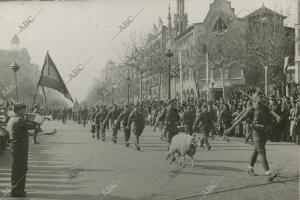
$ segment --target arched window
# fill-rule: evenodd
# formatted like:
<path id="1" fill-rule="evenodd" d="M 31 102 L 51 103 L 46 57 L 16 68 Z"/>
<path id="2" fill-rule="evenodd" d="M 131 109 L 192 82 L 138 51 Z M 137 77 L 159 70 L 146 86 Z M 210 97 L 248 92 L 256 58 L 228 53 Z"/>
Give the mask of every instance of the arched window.
<path id="1" fill-rule="evenodd" d="M 226 23 L 221 19 L 223 18 L 219 18 L 216 22 L 213 28 L 213 32 L 219 33 L 223 33 L 227 31 L 227 27 Z"/>

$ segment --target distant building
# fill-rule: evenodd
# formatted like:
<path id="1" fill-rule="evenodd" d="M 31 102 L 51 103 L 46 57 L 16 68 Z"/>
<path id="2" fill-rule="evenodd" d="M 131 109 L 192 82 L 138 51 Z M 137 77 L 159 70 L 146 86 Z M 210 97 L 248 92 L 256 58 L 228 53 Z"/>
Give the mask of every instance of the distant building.
<path id="1" fill-rule="evenodd" d="M 18 50 L 20 45 L 20 40 L 18 36 L 16 35 L 14 35 L 11 41 L 11 50 Z"/>

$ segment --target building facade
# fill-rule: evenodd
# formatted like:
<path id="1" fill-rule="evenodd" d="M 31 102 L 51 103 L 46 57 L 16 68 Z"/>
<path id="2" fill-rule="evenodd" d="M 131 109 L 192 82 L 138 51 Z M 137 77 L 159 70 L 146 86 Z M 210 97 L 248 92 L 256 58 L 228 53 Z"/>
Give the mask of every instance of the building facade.
<path id="1" fill-rule="evenodd" d="M 247 85 L 247 75 L 245 71 L 246 63 L 231 62 L 222 68 L 217 66 L 215 62 L 211 59 L 212 56 L 207 49 L 207 47 L 213 46 L 214 40 L 209 40 L 208 36 L 221 36 L 234 34 L 234 31 L 241 32 L 243 38 L 251 26 L 255 25 L 257 18 L 266 15 L 277 16 L 280 20 L 278 26 L 283 27 L 283 21 L 285 17 L 263 6 L 250 14 L 243 18 L 236 17 L 235 9 L 231 7 L 231 2 L 226 0 L 215 0 L 210 5 L 209 11 L 203 21 L 198 23 L 188 24 L 188 15 L 185 10 L 185 0 L 177 0 L 177 8 L 172 21 L 171 11 L 169 6 L 168 21 L 168 25 L 164 26 L 162 23 L 158 31 L 154 30 L 148 39 L 148 48 L 156 48 L 163 55 L 166 50 L 171 49 L 174 55 L 172 59 L 171 74 L 171 98 L 176 98 L 185 100 L 197 97 L 202 97 L 218 99 L 224 96 L 229 96 L 233 89 Z M 167 96 L 168 82 L 168 73 L 164 70 L 163 73 L 152 74 L 149 83 L 152 92 L 149 95 L 155 98 L 159 97 L 164 100 Z M 296 45 L 296 53 L 295 80 L 299 82 L 300 49 L 299 42 Z M 300 25 L 297 25 L 296 38 L 299 38 L 300 33 L 299 29 Z M 159 88 L 157 85 L 158 79 L 162 83 Z M 162 68 L 167 69 L 167 61 L 163 67 Z M 163 95 L 157 95 L 158 91 Z"/>

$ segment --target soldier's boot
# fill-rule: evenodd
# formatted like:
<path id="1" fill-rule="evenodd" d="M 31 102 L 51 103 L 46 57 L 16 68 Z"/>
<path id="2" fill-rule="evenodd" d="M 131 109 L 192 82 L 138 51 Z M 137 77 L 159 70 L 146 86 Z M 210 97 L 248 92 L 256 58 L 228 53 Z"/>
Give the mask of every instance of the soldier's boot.
<path id="1" fill-rule="evenodd" d="M 138 143 L 135 143 L 135 146 L 136 150 L 140 151 L 140 147 Z"/>
<path id="2" fill-rule="evenodd" d="M 117 132 L 116 128 L 113 127 L 112 129 L 113 133 L 113 143 L 115 143 L 116 145 L 117 141 Z"/>

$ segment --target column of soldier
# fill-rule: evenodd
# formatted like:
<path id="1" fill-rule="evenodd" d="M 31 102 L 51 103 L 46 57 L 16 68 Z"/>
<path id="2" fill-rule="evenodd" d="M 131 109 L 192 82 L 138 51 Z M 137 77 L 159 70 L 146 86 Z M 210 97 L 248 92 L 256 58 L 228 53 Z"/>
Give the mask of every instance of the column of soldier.
<path id="1" fill-rule="evenodd" d="M 110 108 L 104 105 L 92 107 L 89 111 L 86 107 L 83 109 L 79 108 L 73 112 L 73 119 L 80 123 L 82 122 L 84 127 L 88 119 L 91 124 L 91 129 L 92 137 L 105 142 L 106 136 L 106 131 L 111 126 L 112 134 L 112 141 L 117 144 L 117 133 L 122 127 L 125 137 L 125 146 L 129 148 L 129 140 L 132 132 L 135 137 L 135 148 L 140 151 L 140 137 L 146 125 L 153 126 L 153 132 L 158 126 L 160 130 L 160 138 L 168 143 L 167 148 L 170 156 L 170 147 L 172 147 L 172 140 L 180 132 L 185 132 L 185 134 L 197 139 L 199 146 L 204 148 L 204 144 L 209 151 L 212 149 L 208 139 L 212 140 L 217 136 L 222 137 L 225 141 L 229 141 L 229 137 L 244 137 L 244 142 L 254 145 L 254 149 L 249 162 L 248 171 L 250 175 L 256 176 L 254 169 L 254 165 L 258 155 L 260 155 L 267 179 L 271 181 L 278 175 L 270 170 L 266 157 L 266 150 L 265 146 L 268 139 L 274 142 L 286 141 L 295 143 L 299 145 L 300 141 L 300 97 L 266 97 L 258 87 L 255 91 L 242 92 L 237 95 L 234 93 L 233 99 L 225 101 L 221 99 L 219 101 L 200 99 L 194 100 L 190 99 L 182 104 L 178 103 L 177 99 L 172 99 L 167 102 L 161 101 L 146 101 L 132 105 L 119 106 L 115 104 Z M 191 153 L 191 148 L 187 148 L 185 153 Z M 172 162 L 175 158 L 172 151 Z"/>
<path id="2" fill-rule="evenodd" d="M 189 136 L 198 140 L 200 147 L 205 145 L 208 150 L 212 149 L 208 139 L 212 140 L 217 136 L 223 137 L 224 141 L 229 141 L 229 136 L 244 137 L 246 143 L 251 143 L 254 147 L 250 160 L 248 168 L 248 173 L 255 176 L 254 165 L 259 154 L 268 180 L 271 180 L 278 175 L 270 171 L 266 157 L 266 150 L 265 146 L 268 139 L 275 142 L 284 141 L 293 142 L 299 144 L 300 124 L 300 98 L 292 98 L 285 97 L 279 98 L 271 97 L 269 98 L 265 97 L 261 90 L 257 89 L 252 96 L 248 94 L 240 95 L 235 95 L 233 99 L 225 101 L 223 100 L 217 101 L 200 99 L 187 101 L 180 105 L 176 99 L 172 99 L 167 102 L 161 101 L 146 101 L 132 105 L 119 106 L 115 104 L 111 108 L 104 105 L 94 107 L 89 109 L 86 107 L 73 109 L 67 108 L 57 109 L 53 109 L 49 111 L 52 115 L 53 119 L 61 120 L 65 124 L 71 119 L 86 126 L 87 122 L 90 121 L 92 137 L 100 140 L 105 141 L 106 137 L 106 130 L 110 128 L 112 131 L 112 141 L 117 144 L 117 134 L 121 127 L 125 135 L 125 146 L 128 147 L 131 133 L 135 136 L 135 148 L 140 151 L 140 138 L 146 125 L 153 126 L 154 132 L 157 127 L 161 130 L 160 138 L 168 143 L 167 148 L 172 147 L 172 140 L 179 136 L 177 132 L 186 132 L 183 135 Z M 0 128 L 0 140 L 1 148 L 7 141 L 7 130 L 9 133 L 9 140 L 12 145 L 13 162 L 12 179 L 12 183 L 13 187 L 11 193 L 13 197 L 23 197 L 27 195 L 24 191 L 27 161 L 28 157 L 28 130 L 33 130 L 37 133 L 41 131 L 40 126 L 25 119 L 26 105 L 22 104 L 15 104 L 10 108 L 1 106 L 0 112 L 2 126 L 8 121 L 6 129 Z M 19 168 L 14 166 L 19 158 L 22 158 L 22 162 L 19 162 Z M 33 112 L 39 112 L 38 106 L 34 106 Z M 36 140 L 36 136 L 34 133 L 34 143 L 39 144 Z"/>

